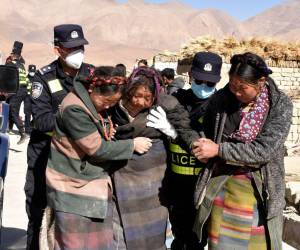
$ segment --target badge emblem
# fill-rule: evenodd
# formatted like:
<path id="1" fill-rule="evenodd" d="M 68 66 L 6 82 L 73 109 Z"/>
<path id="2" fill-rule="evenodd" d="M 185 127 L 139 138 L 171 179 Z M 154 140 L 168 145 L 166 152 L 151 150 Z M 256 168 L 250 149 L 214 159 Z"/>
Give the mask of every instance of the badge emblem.
<path id="1" fill-rule="evenodd" d="M 206 71 L 212 71 L 212 65 L 210 63 L 206 63 L 208 64 L 205 64 L 204 69 Z"/>
<path id="2" fill-rule="evenodd" d="M 72 31 L 71 34 L 71 38 L 73 38 L 74 39 L 79 37 L 78 32 L 76 31 Z"/>
<path id="3" fill-rule="evenodd" d="M 32 93 L 31 95 L 33 99 L 35 99 L 39 98 L 41 94 L 43 89 L 43 85 L 39 82 L 33 82 L 32 89 Z"/>
<path id="4" fill-rule="evenodd" d="M 50 92 L 53 93 L 60 91 L 64 90 L 63 89 L 61 84 L 59 80 L 57 79 L 55 79 L 50 81 L 49 80 L 48 85 L 50 89 Z"/>

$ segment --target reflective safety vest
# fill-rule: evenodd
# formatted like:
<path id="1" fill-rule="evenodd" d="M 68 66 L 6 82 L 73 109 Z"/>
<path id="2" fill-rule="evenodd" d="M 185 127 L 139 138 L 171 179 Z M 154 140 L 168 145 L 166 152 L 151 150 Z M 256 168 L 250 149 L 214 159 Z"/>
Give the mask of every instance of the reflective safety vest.
<path id="1" fill-rule="evenodd" d="M 202 168 L 201 163 L 193 156 L 180 147 L 179 145 L 172 142 L 169 144 L 170 158 L 171 164 L 171 169 L 174 173 L 184 175 L 198 175 Z"/>
<path id="2" fill-rule="evenodd" d="M 19 85 L 26 86 L 28 86 L 30 83 L 29 79 L 27 77 L 26 71 L 23 64 L 20 65 L 16 63 L 18 62 L 15 61 L 12 61 L 12 63 L 20 66 L 16 66 L 18 67 L 19 77 Z"/>
<path id="3" fill-rule="evenodd" d="M 27 86 L 29 83 L 30 85 L 30 82 L 28 78 L 27 79 L 27 75 L 25 69 L 19 68 L 18 67 L 19 73 L 19 83 L 20 85 Z"/>

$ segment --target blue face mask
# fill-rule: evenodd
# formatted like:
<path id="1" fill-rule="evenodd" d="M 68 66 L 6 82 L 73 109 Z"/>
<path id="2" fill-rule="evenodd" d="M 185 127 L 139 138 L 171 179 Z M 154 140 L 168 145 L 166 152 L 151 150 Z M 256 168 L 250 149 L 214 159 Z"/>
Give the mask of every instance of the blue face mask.
<path id="1" fill-rule="evenodd" d="M 200 99 L 205 99 L 211 96 L 215 91 L 215 86 L 211 87 L 207 86 L 208 85 L 204 83 L 200 84 L 196 84 L 195 81 L 192 81 L 191 88 L 194 94 Z"/>

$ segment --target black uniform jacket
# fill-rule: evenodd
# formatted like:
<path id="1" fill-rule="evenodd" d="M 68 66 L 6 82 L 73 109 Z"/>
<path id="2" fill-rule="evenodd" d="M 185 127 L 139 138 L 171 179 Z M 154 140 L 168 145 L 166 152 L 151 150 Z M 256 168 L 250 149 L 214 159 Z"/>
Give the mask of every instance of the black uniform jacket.
<path id="1" fill-rule="evenodd" d="M 31 99 L 32 103 L 33 127 L 27 152 L 28 156 L 28 166 L 33 167 L 36 165 L 46 165 L 46 161 L 42 159 L 49 157 L 48 156 L 50 150 L 51 134 L 54 128 L 55 115 L 62 100 L 73 87 L 73 81 L 74 77 L 69 76 L 64 73 L 62 66 L 59 60 L 56 60 L 37 71 L 33 79 Z M 94 66 L 83 63 L 77 75 L 89 75 L 90 69 Z"/>

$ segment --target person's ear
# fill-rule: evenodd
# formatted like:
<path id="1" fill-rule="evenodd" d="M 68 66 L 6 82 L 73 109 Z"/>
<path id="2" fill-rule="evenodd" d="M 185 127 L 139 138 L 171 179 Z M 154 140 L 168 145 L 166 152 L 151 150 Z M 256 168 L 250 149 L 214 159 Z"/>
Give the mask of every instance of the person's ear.
<path id="1" fill-rule="evenodd" d="M 54 46 L 54 51 L 55 55 L 59 57 L 64 58 L 64 54 L 62 49 L 58 46 Z"/>
<path id="2" fill-rule="evenodd" d="M 261 77 L 258 81 L 258 85 L 261 90 L 265 85 L 266 83 L 266 77 Z"/>
<path id="3" fill-rule="evenodd" d="M 53 50 L 56 56 L 60 57 L 60 51 L 58 46 L 54 46 Z"/>

